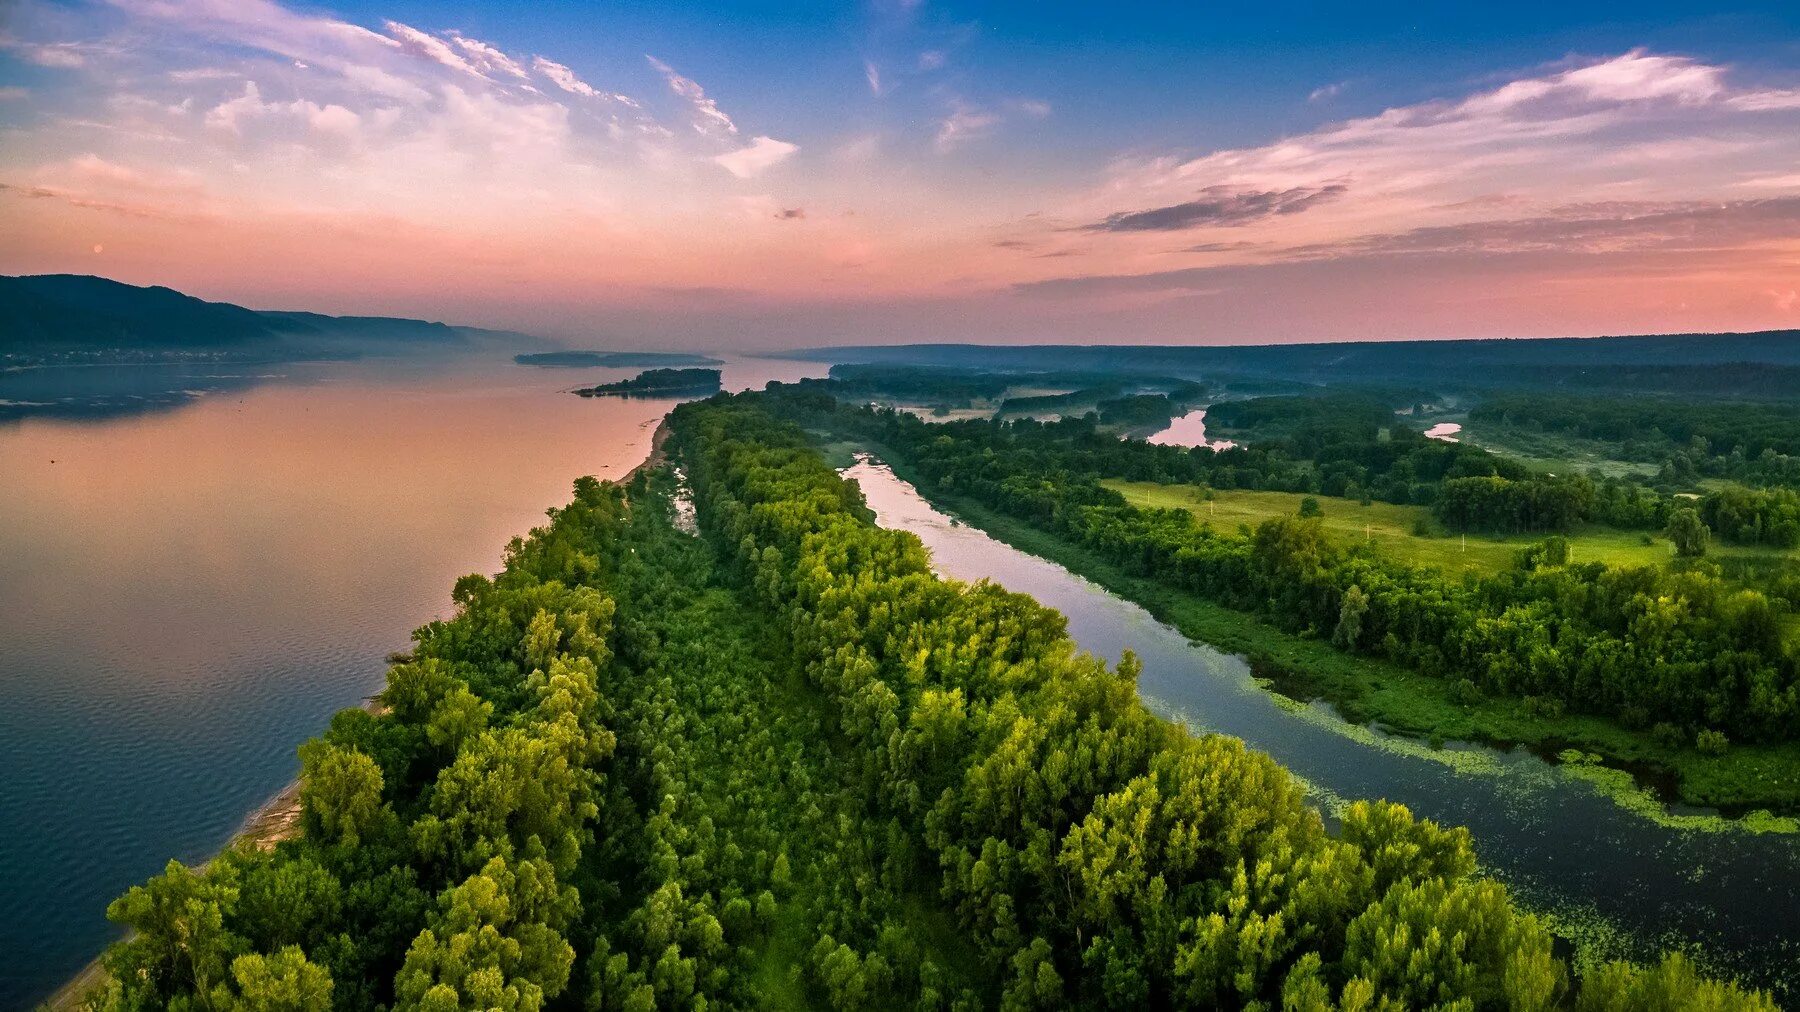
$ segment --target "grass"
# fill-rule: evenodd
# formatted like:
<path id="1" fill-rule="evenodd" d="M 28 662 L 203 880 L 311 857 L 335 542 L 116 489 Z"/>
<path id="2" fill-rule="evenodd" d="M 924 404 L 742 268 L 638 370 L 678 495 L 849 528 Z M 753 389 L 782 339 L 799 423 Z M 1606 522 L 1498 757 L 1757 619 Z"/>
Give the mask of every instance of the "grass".
<path id="1" fill-rule="evenodd" d="M 1348 499 L 1314 496 L 1323 509 L 1322 523 L 1327 531 L 1344 541 L 1369 542 L 1379 552 L 1409 565 L 1436 568 L 1451 576 L 1467 572 L 1485 576 L 1512 568 L 1515 551 L 1541 540 L 1543 535 L 1462 535 L 1436 536 L 1414 534 L 1416 524 L 1432 519 L 1428 507 L 1375 503 L 1365 506 Z M 1282 492 L 1213 490 L 1213 502 L 1202 501 L 1203 492 L 1195 486 L 1109 480 L 1102 483 L 1124 495 L 1134 506 L 1185 509 L 1221 530 L 1234 530 L 1240 523 L 1253 527 L 1272 518 L 1297 516 L 1304 494 Z M 1660 566 L 1673 559 L 1673 545 L 1659 535 L 1588 525 L 1568 535 L 1571 562 L 1600 562 L 1614 566 Z M 1720 558 L 1800 558 L 1800 553 L 1714 544 L 1709 555 Z"/>
<path id="2" fill-rule="evenodd" d="M 1331 702 L 1351 725 L 1374 723 L 1395 732 L 1425 738 L 1468 741 L 1506 747 L 1521 745 L 1553 762 L 1565 761 L 1571 750 L 1584 756 L 1580 775 L 1640 815 L 1686 828 L 1737 828 L 1755 831 L 1793 829 L 1788 820 L 1771 820 L 1760 811 L 1800 812 L 1800 743 L 1771 746 L 1734 745 L 1723 755 L 1709 757 L 1688 746 L 1669 746 L 1606 718 L 1577 714 L 1548 718 L 1527 713 L 1515 698 L 1487 698 L 1468 706 L 1451 699 L 1448 684 L 1384 660 L 1344 653 L 1322 640 L 1287 633 L 1257 618 L 1128 571 L 1093 551 L 967 499 L 928 491 L 899 455 L 866 446 L 935 504 L 1011 546 L 1057 563 L 1138 604 L 1191 639 L 1251 658 L 1261 674 L 1277 676 L 1274 688 L 1291 698 L 1319 698 Z M 1746 819 L 1671 816 L 1658 804 L 1646 805 L 1650 790 L 1664 802 L 1715 807 Z M 1595 777 L 1595 758 L 1613 768 L 1630 771 L 1630 777 Z M 1362 510 L 1352 502 L 1322 499 L 1329 518 L 1334 501 Z M 1219 493 L 1257 497 L 1272 493 Z"/>
<path id="3" fill-rule="evenodd" d="M 1535 470 L 1558 474 L 1585 474 L 1596 470 L 1605 475 L 1615 477 L 1634 475 L 1641 478 L 1654 475 L 1658 469 L 1656 465 L 1641 461 L 1626 460 L 1619 455 L 1619 444 L 1538 429 L 1526 428 L 1488 421 L 1471 421 L 1465 417 L 1449 418 L 1464 425 L 1459 437 L 1475 445 L 1517 459 Z"/>

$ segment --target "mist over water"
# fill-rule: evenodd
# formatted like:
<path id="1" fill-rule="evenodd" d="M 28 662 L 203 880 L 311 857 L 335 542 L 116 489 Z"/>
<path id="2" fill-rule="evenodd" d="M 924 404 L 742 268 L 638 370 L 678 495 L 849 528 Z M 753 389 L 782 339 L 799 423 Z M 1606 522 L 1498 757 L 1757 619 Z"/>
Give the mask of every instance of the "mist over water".
<path id="1" fill-rule="evenodd" d="M 436 363 L 369 362 L 261 368 L 255 382 L 210 387 L 117 410 L 0 422 L 0 775 L 8 802 L 0 808 L 0 906 L 12 913 L 0 926 L 0 1008 L 24 1007 L 57 987 L 117 934 L 103 917 L 106 903 L 174 858 L 203 861 L 298 771 L 294 747 L 382 686 L 386 654 L 408 647 L 410 630 L 449 611 L 451 583 L 463 573 L 496 571 L 505 543 L 569 499 L 577 476 L 620 477 L 645 458 L 655 425 L 675 400 L 574 397 L 565 389 L 632 376 L 636 369 L 527 369 L 503 360 Z M 823 373 L 822 365 L 735 359 L 722 368 L 728 390 Z M 29 378 L 38 396 L 130 387 L 130 378 L 71 370 L 60 387 L 49 370 Z"/>

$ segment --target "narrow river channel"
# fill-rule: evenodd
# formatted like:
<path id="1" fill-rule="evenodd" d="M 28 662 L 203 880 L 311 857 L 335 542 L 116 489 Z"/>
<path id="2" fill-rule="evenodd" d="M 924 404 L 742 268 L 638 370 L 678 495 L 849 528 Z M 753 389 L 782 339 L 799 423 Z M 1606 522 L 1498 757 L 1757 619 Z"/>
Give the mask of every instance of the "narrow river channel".
<path id="1" fill-rule="evenodd" d="M 1144 662 L 1139 689 L 1150 707 L 1195 729 L 1231 734 L 1270 754 L 1312 787 L 1323 808 L 1358 798 L 1385 798 L 1406 804 L 1419 816 L 1470 827 L 1486 871 L 1508 884 L 1527 906 L 1553 917 L 1555 928 L 1593 954 L 1643 958 L 1662 948 L 1681 946 L 1717 971 L 1775 990 L 1778 1000 L 1793 1008 L 1800 994 L 1800 836 L 1727 829 L 1712 832 L 1668 827 L 1623 807 L 1590 785 L 1528 754 L 1453 743 L 1439 750 L 1346 725 L 1326 709 L 1286 707 L 1254 681 L 1245 660 L 1194 643 L 1141 608 L 1050 562 L 1019 551 L 943 514 L 883 464 L 864 458 L 844 473 L 857 480 L 882 526 L 912 532 L 928 547 L 940 574 L 964 580 L 990 579 L 1013 591 L 1027 593 L 1067 616 L 1070 632 L 1083 649 L 1115 662 L 1128 647 Z"/>

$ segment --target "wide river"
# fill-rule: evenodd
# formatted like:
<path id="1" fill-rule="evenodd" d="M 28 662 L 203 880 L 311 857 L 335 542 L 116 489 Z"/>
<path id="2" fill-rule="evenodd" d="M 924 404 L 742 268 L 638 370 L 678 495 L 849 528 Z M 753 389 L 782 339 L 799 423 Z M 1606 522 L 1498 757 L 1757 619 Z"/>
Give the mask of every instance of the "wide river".
<path id="1" fill-rule="evenodd" d="M 463 359 L 434 365 L 400 362 L 256 367 L 252 370 L 134 367 L 0 375 L 0 402 L 57 402 L 65 417 L 0 421 L 0 866 L 0 1010 L 22 1008 L 51 991 L 117 935 L 103 916 L 107 902 L 175 857 L 196 862 L 217 851 L 250 813 L 295 776 L 295 746 L 381 687 L 387 653 L 406 647 L 411 629 L 447 612 L 456 576 L 497 570 L 503 546 L 568 499 L 576 476 L 619 477 L 644 459 L 655 424 L 673 401 L 577 398 L 561 390 L 631 375 L 635 370 L 549 370 Z M 807 363 L 747 360 L 725 365 L 726 386 L 740 388 L 824 371 Z"/>
<path id="2" fill-rule="evenodd" d="M 1483 865 L 1533 908 L 1552 915 L 1559 930 L 1590 943 L 1593 951 L 1639 956 L 1679 943 L 1720 971 L 1775 988 L 1788 1005 L 1800 997 L 1800 836 L 1671 829 L 1633 812 L 1529 754 L 1455 745 L 1438 751 L 1348 726 L 1324 709 L 1284 707 L 1255 683 L 1245 661 L 1190 641 L 1139 607 L 1046 560 L 1021 552 L 941 513 L 884 465 L 865 459 L 845 473 L 858 481 L 880 524 L 919 535 L 942 574 L 967 581 L 986 579 L 1031 596 L 1068 616 L 1069 631 L 1084 650 L 1115 662 L 1128 647 L 1143 661 L 1140 690 L 1150 707 L 1197 730 L 1229 733 L 1270 754 L 1309 784 L 1324 807 L 1359 798 L 1387 798 L 1407 804 L 1419 816 L 1471 828 Z"/>

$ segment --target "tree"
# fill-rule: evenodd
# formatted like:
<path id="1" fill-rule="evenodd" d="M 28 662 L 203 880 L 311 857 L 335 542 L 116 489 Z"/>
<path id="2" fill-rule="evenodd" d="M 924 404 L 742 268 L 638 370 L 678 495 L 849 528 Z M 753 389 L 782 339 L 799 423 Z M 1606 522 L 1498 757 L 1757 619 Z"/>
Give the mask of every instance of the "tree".
<path id="1" fill-rule="evenodd" d="M 1298 516 L 1305 518 L 1320 517 L 1324 514 L 1317 497 L 1307 496 L 1301 499 L 1298 510 Z"/>
<path id="2" fill-rule="evenodd" d="M 239 1012 L 327 1012 L 332 1006 L 333 981 L 326 970 L 308 961 L 303 951 L 297 946 L 287 946 L 272 955 L 250 954 L 238 957 L 232 964 L 232 975 L 237 985 L 238 995 L 224 1007 Z"/>
<path id="3" fill-rule="evenodd" d="M 107 918 L 137 934 L 110 952 L 106 961 L 109 973 L 124 991 L 122 1005 L 132 1008 L 160 1007 L 179 994 L 207 995 L 223 984 L 233 959 L 245 949 L 244 940 L 226 928 L 225 919 L 238 894 L 230 871 L 201 878 L 177 861 L 170 860 L 163 874 L 133 888 L 107 907 Z"/>
<path id="4" fill-rule="evenodd" d="M 1362 632 L 1363 620 L 1369 608 L 1368 597 L 1358 586 L 1352 585 L 1344 593 L 1337 624 L 1333 636 L 1333 643 L 1341 649 L 1354 651 Z"/>
<path id="5" fill-rule="evenodd" d="M 1664 534 L 1674 543 L 1678 557 L 1695 558 L 1706 555 L 1710 532 L 1696 510 L 1687 506 L 1674 511 Z"/>
<path id="6" fill-rule="evenodd" d="M 383 778 L 380 768 L 371 758 L 357 751 L 341 748 L 315 739 L 301 746 L 302 785 L 300 794 L 307 833 L 333 843 L 339 843 L 352 848 L 383 818 L 385 807 L 382 800 Z"/>

